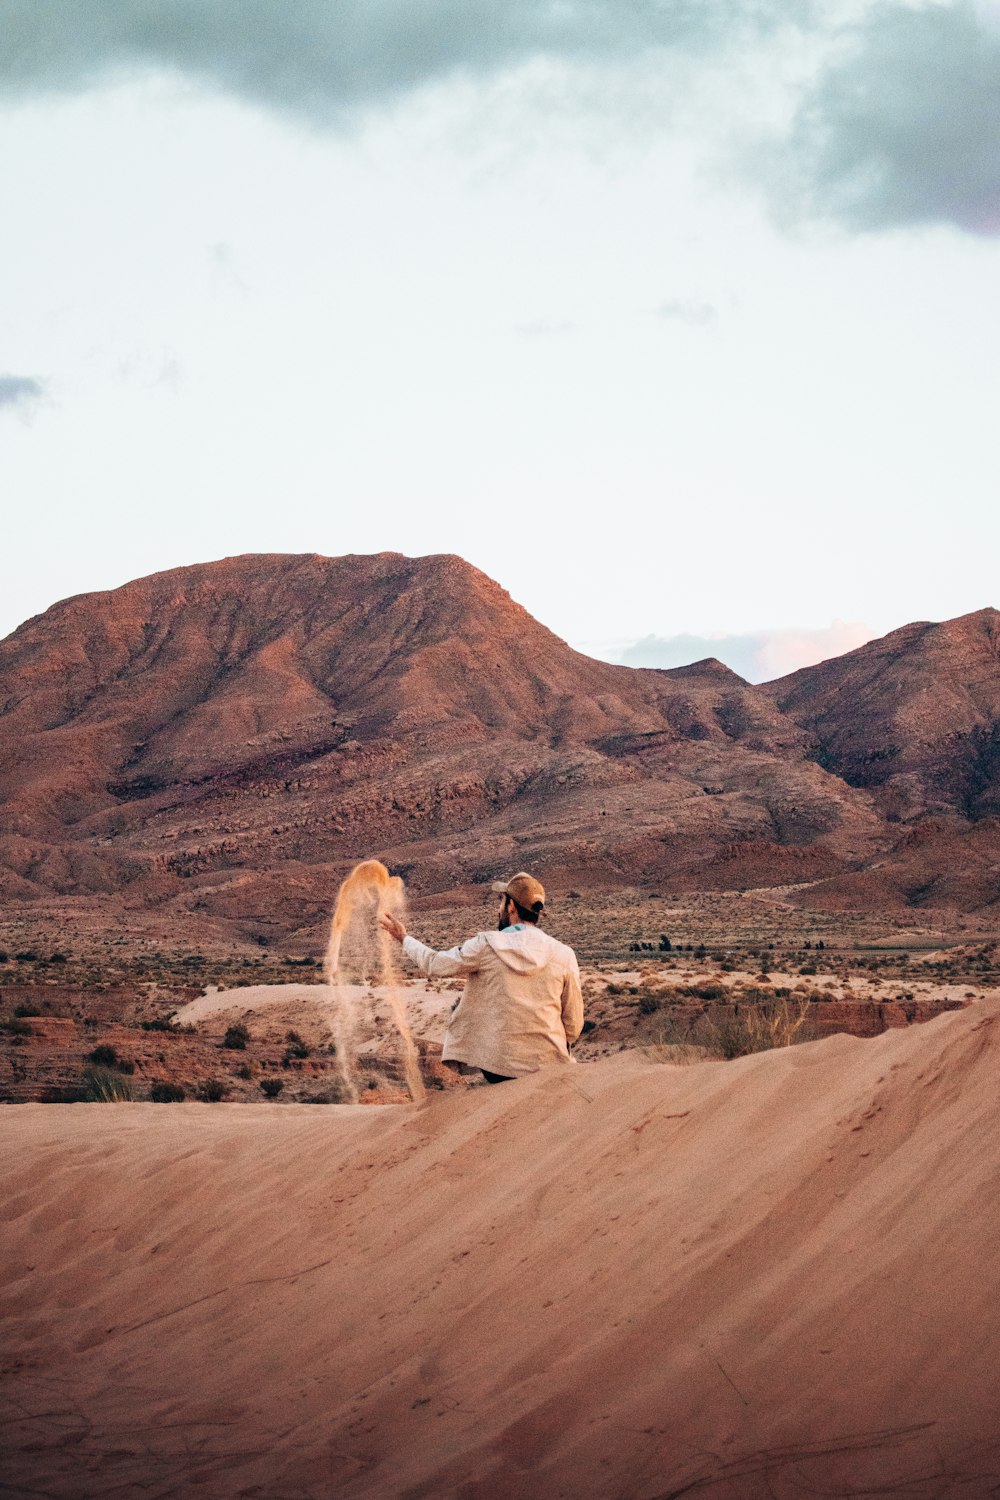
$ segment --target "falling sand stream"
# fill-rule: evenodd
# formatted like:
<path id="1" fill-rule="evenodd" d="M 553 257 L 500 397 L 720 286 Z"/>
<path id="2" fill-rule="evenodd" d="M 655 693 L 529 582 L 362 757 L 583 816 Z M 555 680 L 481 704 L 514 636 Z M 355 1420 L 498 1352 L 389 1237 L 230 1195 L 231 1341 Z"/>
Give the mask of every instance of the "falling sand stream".
<path id="1" fill-rule="evenodd" d="M 417 1049 L 407 1020 L 405 999 L 395 958 L 394 941 L 381 927 L 378 920 L 384 911 L 401 918 L 405 902 L 402 878 L 391 876 L 385 866 L 375 859 L 359 863 L 340 885 L 322 971 L 330 997 L 331 1026 L 339 1071 L 346 1101 L 357 1103 L 356 1053 L 360 1003 L 356 987 L 344 984 L 340 978 L 342 949 L 347 941 L 360 966 L 363 980 L 384 990 L 399 1037 L 401 1061 L 406 1084 L 413 1102 L 423 1103 L 425 1096 Z"/>

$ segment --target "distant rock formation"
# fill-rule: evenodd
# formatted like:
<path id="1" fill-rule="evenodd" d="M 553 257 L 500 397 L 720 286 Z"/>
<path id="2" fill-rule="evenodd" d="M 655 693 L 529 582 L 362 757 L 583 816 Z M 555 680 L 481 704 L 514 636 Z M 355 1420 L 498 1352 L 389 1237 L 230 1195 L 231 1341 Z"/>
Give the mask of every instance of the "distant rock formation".
<path id="1" fill-rule="evenodd" d="M 766 687 L 752 687 L 714 659 L 670 671 L 612 666 L 576 653 L 512 601 L 497 584 L 458 557 L 251 555 L 175 570 L 59 603 L 0 642 L 0 895 L 7 906 L 56 897 L 185 913 L 240 938 L 287 932 L 316 922 L 339 878 L 356 859 L 377 854 L 421 893 L 464 887 L 526 864 L 540 867 L 553 889 L 657 882 L 659 889 L 730 888 L 849 879 L 873 866 L 928 815 L 945 816 L 951 838 L 989 815 L 998 791 L 994 750 L 1000 691 L 994 610 L 940 626 L 918 625 Z"/>

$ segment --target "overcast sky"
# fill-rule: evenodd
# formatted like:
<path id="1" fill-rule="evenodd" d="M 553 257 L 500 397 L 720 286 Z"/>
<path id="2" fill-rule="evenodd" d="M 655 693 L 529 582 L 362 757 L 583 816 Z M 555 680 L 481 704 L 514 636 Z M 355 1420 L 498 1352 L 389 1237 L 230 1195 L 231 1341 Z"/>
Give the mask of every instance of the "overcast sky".
<path id="1" fill-rule="evenodd" d="M 766 0 L 0 0 L 0 484 L 5 520 L 0 635 L 64 595 L 113 586 L 150 571 L 246 551 L 459 553 L 489 573 L 551 629 L 595 655 L 664 666 L 712 650 L 748 676 L 769 677 L 915 619 L 940 619 L 996 603 L 1000 378 L 1000 4 Z"/>

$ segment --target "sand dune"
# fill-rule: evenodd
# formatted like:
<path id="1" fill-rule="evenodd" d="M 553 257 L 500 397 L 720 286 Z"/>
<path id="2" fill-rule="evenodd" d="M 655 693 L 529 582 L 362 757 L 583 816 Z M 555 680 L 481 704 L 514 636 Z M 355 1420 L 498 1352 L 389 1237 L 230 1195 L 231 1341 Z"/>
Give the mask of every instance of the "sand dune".
<path id="1" fill-rule="evenodd" d="M 1000 1000 L 867 1041 L 844 1037 L 730 1063 L 668 1068 L 632 1054 L 433 1100 L 426 1109 L 248 1105 L 22 1106 L 2 1112 L 3 1495 L 345 1497 L 572 1497 L 947 1496 L 994 1495 L 1000 1482 L 1000 1260 L 995 1249 L 1000 1157 Z"/>

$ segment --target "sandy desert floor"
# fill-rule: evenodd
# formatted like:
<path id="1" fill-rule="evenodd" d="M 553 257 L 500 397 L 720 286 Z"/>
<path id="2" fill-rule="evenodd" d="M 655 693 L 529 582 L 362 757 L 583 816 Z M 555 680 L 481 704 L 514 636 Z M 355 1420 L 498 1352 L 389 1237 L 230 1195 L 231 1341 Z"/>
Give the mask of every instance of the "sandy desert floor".
<path id="1" fill-rule="evenodd" d="M 513 1084 L 434 1095 L 426 1107 L 26 1105 L 0 1113 L 2 1203 L 2 1495 L 13 1496 L 382 1497 L 598 1497 L 602 1500 L 872 1495 L 941 1498 L 995 1494 L 1000 1486 L 1000 1259 L 996 1254 L 996 1206 L 1000 1184 L 1000 1001 L 994 999 L 867 1041 L 844 1036 L 727 1063 L 659 1066 L 637 1053 L 543 1072 Z"/>

